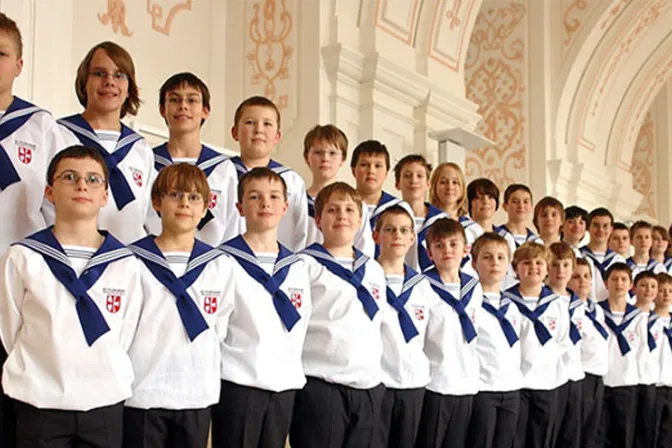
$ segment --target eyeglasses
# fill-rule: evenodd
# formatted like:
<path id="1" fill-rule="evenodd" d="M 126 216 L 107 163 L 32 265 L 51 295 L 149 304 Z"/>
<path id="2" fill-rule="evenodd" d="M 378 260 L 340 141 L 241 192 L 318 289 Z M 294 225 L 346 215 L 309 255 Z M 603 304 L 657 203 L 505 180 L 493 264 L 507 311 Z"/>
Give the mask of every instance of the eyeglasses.
<path id="1" fill-rule="evenodd" d="M 105 81 L 110 75 L 115 81 L 126 81 L 130 78 L 127 74 L 119 71 L 112 73 L 102 70 L 90 71 L 90 75 Z"/>
<path id="2" fill-rule="evenodd" d="M 342 154 L 341 152 L 336 150 L 327 150 L 311 149 L 310 151 L 311 153 L 319 158 L 327 157 L 330 158 L 336 158 L 343 155 Z"/>
<path id="3" fill-rule="evenodd" d="M 171 191 L 163 195 L 166 197 L 175 202 L 182 202 L 185 197 L 186 197 L 189 203 L 193 205 L 203 203 L 203 198 L 200 193 L 194 192 L 188 193 L 180 191 Z"/>
<path id="4" fill-rule="evenodd" d="M 60 180 L 64 183 L 70 185 L 74 185 L 78 184 L 81 179 L 84 179 L 86 185 L 94 189 L 102 188 L 105 184 L 105 178 L 101 175 L 94 173 L 89 173 L 82 175 L 76 172 L 68 170 L 56 176 L 54 176 L 54 180 Z"/>
<path id="5" fill-rule="evenodd" d="M 397 232 L 399 232 L 402 236 L 406 236 L 411 234 L 415 231 L 411 227 L 407 227 L 405 226 L 401 227 L 385 226 L 381 229 L 382 233 L 389 234 L 393 234 Z"/>

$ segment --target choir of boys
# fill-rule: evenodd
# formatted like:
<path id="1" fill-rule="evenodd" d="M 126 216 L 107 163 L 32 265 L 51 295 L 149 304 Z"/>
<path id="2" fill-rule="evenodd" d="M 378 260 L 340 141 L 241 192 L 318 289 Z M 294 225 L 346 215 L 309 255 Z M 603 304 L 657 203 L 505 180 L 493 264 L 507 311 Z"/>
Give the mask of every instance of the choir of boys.
<path id="1" fill-rule="evenodd" d="M 158 112 L 168 127 L 169 140 L 151 150 L 142 136 L 120 122 L 141 105 L 133 60 L 126 50 L 110 41 L 97 44 L 86 54 L 77 71 L 75 90 L 83 111 L 55 122 L 49 113 L 12 95 L 13 82 L 23 68 L 21 35 L 15 22 L 0 12 L 0 196 L 9 213 L 0 233 L 0 325 L 2 376 L 0 447 L 41 446 L 119 448 L 179 447 L 204 448 L 211 434 L 213 448 L 350 447 L 354 448 L 477 447 L 520 448 L 667 447 L 672 446 L 672 259 L 668 229 L 639 220 L 629 227 L 600 206 L 590 212 L 547 196 L 535 203 L 528 185 L 509 184 L 501 199 L 507 218 L 501 226 L 493 222 L 500 203 L 500 187 L 485 177 L 467 183 L 460 165 L 442 162 L 435 170 L 421 154 L 406 155 L 392 168 L 399 198 L 382 190 L 393 160 L 384 143 L 372 139 L 357 144 L 349 162 L 356 188 L 336 180 L 347 159 L 348 137 L 334 125 L 317 125 L 305 135 L 303 156 L 313 178 L 309 188 L 296 172 L 270 158 L 281 137 L 281 112 L 271 100 L 258 96 L 247 98 L 236 108 L 230 133 L 241 155 L 229 158 L 201 143 L 201 128 L 211 113 L 211 97 L 206 83 L 190 72 L 174 74 L 160 87 Z"/>

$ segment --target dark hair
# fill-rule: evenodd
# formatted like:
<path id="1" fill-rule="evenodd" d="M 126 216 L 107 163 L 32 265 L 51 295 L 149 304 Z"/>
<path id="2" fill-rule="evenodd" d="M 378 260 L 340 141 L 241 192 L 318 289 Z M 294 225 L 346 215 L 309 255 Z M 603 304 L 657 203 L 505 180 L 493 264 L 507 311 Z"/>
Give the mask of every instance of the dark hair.
<path id="1" fill-rule="evenodd" d="M 239 122 L 242 117 L 245 108 L 249 107 L 258 106 L 267 108 L 272 109 L 275 113 L 277 117 L 277 127 L 279 131 L 281 127 L 281 115 L 279 110 L 277 106 L 269 99 L 265 97 L 261 96 L 253 96 L 246 99 L 242 102 L 239 105 L 236 109 L 234 115 L 234 127 L 237 127 Z"/>
<path id="2" fill-rule="evenodd" d="M 471 215 L 472 209 L 472 201 L 480 195 L 490 196 L 496 201 L 495 210 L 499 209 L 499 199 L 500 193 L 496 184 L 489 179 L 485 178 L 479 178 L 470 182 L 467 188 L 467 193 L 469 214 Z"/>
<path id="3" fill-rule="evenodd" d="M 10 18 L 5 14 L 0 12 L 0 31 L 4 32 L 9 35 L 14 42 L 16 46 L 17 58 L 20 59 L 22 58 L 23 47 L 22 36 L 19 28 L 16 22 Z"/>
<path id="4" fill-rule="evenodd" d="M 183 72 L 170 76 L 162 85 L 159 94 L 159 105 L 161 109 L 165 108 L 166 100 L 166 96 L 171 92 L 185 85 L 193 88 L 201 92 L 203 108 L 209 111 L 211 110 L 210 99 L 210 93 L 206 84 L 199 78 L 191 72 Z M 201 125 L 204 125 L 205 119 L 201 119 Z"/>
<path id="5" fill-rule="evenodd" d="M 358 160 L 361 155 L 380 155 L 384 156 L 386 165 L 386 171 L 389 171 L 390 167 L 390 155 L 385 145 L 376 140 L 368 140 L 362 142 L 357 145 L 353 152 L 350 164 L 352 170 L 356 167 Z"/>
<path id="6" fill-rule="evenodd" d="M 587 225 L 588 219 L 588 212 L 584 209 L 580 207 L 573 205 L 565 208 L 565 220 L 577 218 L 581 218 Z"/>
<path id="7" fill-rule="evenodd" d="M 642 229 L 647 229 L 653 232 L 653 225 L 648 222 L 641 220 L 639 220 L 634 223 L 630 228 L 630 235 L 631 239 L 633 239 L 636 231 Z"/>
<path id="8" fill-rule="evenodd" d="M 590 226 L 592 222 L 593 219 L 599 217 L 606 217 L 610 218 L 610 220 L 613 227 L 614 219 L 613 214 L 606 208 L 602 207 L 598 207 L 590 212 L 588 216 L 588 226 Z"/>
<path id="9" fill-rule="evenodd" d="M 323 126 L 319 125 L 314 126 L 304 137 L 304 151 L 303 153 L 304 159 L 307 159 L 308 154 L 313 144 L 317 141 L 319 141 L 333 145 L 341 151 L 343 161 L 347 158 L 348 139 L 344 132 L 333 124 L 328 124 Z"/>
<path id="10" fill-rule="evenodd" d="M 667 284 L 672 284 L 672 275 L 671 277 L 668 273 L 662 272 L 658 274 L 657 273 L 656 278 L 657 279 L 659 286 L 661 286 Z"/>
<path id="11" fill-rule="evenodd" d="M 103 157 L 98 149 L 93 148 L 81 145 L 74 145 L 64 149 L 56 154 L 50 162 L 47 171 L 46 180 L 48 185 L 52 187 L 56 171 L 60 162 L 66 159 L 90 159 L 98 163 L 101 167 L 102 173 L 105 180 L 105 188 L 108 188 L 109 175 L 108 168 Z"/>
<path id="12" fill-rule="evenodd" d="M 613 229 L 613 231 L 620 230 L 624 230 L 628 232 L 629 235 L 629 229 L 627 225 L 625 223 L 621 222 L 615 222 L 612 227 Z"/>
<path id="13" fill-rule="evenodd" d="M 641 272 L 636 275 L 634 281 L 634 285 L 636 285 L 641 281 L 647 279 L 652 279 L 658 281 L 657 275 L 655 274 L 651 271 L 646 270 Z"/>
<path id="14" fill-rule="evenodd" d="M 612 274 L 612 273 L 616 272 L 620 272 L 627 273 L 628 278 L 632 278 L 632 270 L 628 264 L 623 262 L 615 262 L 608 268 L 606 272 L 605 279 L 608 280 Z M 602 216 L 604 215 L 599 215 Z"/>
<path id="15" fill-rule="evenodd" d="M 535 227 L 539 231 L 539 226 L 538 215 L 542 213 L 546 208 L 553 208 L 557 210 L 560 215 L 562 223 L 564 223 L 565 218 L 564 213 L 564 207 L 562 203 L 557 199 L 553 197 L 547 196 L 539 201 L 535 206 L 533 214 L 533 223 Z"/>
<path id="16" fill-rule="evenodd" d="M 413 163 L 417 163 L 423 166 L 425 169 L 427 180 L 429 181 L 432 168 L 431 164 L 426 161 L 425 157 L 419 154 L 411 154 L 405 156 L 397 162 L 394 168 L 395 181 L 398 182 L 400 181 L 402 171 L 405 166 Z"/>
<path id="17" fill-rule="evenodd" d="M 378 217 L 375 224 L 375 231 L 380 232 L 383 225 L 384 219 L 388 216 L 396 216 L 403 215 L 409 218 L 412 226 L 414 226 L 414 220 L 408 210 L 400 205 L 393 205 L 383 211 Z"/>
<path id="18" fill-rule="evenodd" d="M 590 263 L 587 259 L 583 258 L 576 258 L 576 264 L 575 269 L 579 266 L 584 266 L 589 268 L 589 271 L 592 279 L 592 267 Z"/>
<path id="19" fill-rule="evenodd" d="M 427 247 L 429 248 L 433 242 L 448 237 L 457 235 L 461 237 L 465 245 L 467 244 L 466 234 L 463 227 L 458 221 L 448 218 L 440 218 L 431 225 L 428 230 L 426 236 Z"/>
<path id="20" fill-rule="evenodd" d="M 267 167 L 256 167 L 242 175 L 238 183 L 238 202 L 242 204 L 244 196 L 245 190 L 248 183 L 254 180 L 261 180 L 276 181 L 281 183 L 284 199 L 287 200 L 287 186 L 285 181 L 281 176 L 271 169 Z"/>
<path id="21" fill-rule="evenodd" d="M 531 190 L 527 185 L 514 183 L 508 186 L 505 190 L 503 200 L 504 204 L 508 204 L 510 198 L 515 192 L 519 191 L 523 191 L 529 194 L 531 202 L 533 200 L 533 196 Z"/>

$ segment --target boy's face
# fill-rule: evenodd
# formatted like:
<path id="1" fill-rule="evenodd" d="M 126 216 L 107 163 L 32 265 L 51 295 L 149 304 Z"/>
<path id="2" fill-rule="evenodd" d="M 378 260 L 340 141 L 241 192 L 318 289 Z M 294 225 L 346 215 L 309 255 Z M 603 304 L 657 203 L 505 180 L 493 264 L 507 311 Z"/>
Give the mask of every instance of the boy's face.
<path id="1" fill-rule="evenodd" d="M 380 231 L 374 231 L 373 236 L 374 240 L 380 247 L 381 256 L 390 256 L 396 259 L 404 257 L 415 241 L 416 237 L 413 223 L 408 215 L 404 214 L 388 214 L 383 217 L 384 221 L 381 224 Z"/>
<path id="2" fill-rule="evenodd" d="M 17 51 L 18 49 L 16 43 L 9 33 L 0 31 L 0 95 L 11 95 L 14 79 L 20 75 L 23 65 L 23 59 L 18 57 Z"/>
<path id="3" fill-rule="evenodd" d="M 202 94 L 200 90 L 187 84 L 184 84 L 166 93 L 165 98 L 165 105 L 160 108 L 160 114 L 165 120 L 171 132 L 189 133 L 199 130 L 201 126 L 201 121 L 209 118 L 209 110 L 204 107 Z"/>
<path id="4" fill-rule="evenodd" d="M 231 131 L 233 139 L 238 142 L 241 150 L 241 154 L 248 158 L 255 159 L 268 157 L 280 140 L 281 134 L 278 128 L 278 118 L 274 109 L 270 107 L 260 106 L 248 106 L 243 109 L 239 122 L 235 124 Z"/>
<path id="5" fill-rule="evenodd" d="M 53 184 L 45 188 L 45 197 L 55 205 L 57 214 L 73 220 L 78 219 L 92 219 L 96 217 L 102 207 L 106 205 L 108 198 L 108 191 L 105 187 L 103 169 L 97 161 L 89 158 L 64 158 L 58 164 L 54 173 Z"/>
<path id="6" fill-rule="evenodd" d="M 437 184 L 436 193 L 438 197 L 444 204 L 449 205 L 455 204 L 462 199 L 464 192 L 461 183 L 459 173 L 453 168 L 449 166 L 443 168 Z"/>
<path id="7" fill-rule="evenodd" d="M 361 209 L 354 200 L 348 196 L 337 197 L 336 195 L 332 195 L 326 202 L 320 216 L 316 216 L 316 225 L 323 233 L 325 244 L 340 247 L 344 247 L 352 244 L 362 222 Z"/>
<path id="8" fill-rule="evenodd" d="M 667 310 L 672 304 L 672 283 L 664 283 L 659 285 L 657 295 L 655 301 L 659 306 L 663 306 Z"/>
<path id="9" fill-rule="evenodd" d="M 610 236 L 612 229 L 612 222 L 609 216 L 597 216 L 592 219 L 589 229 L 589 232 L 591 241 L 599 244 L 603 244 L 607 242 Z"/>
<path id="10" fill-rule="evenodd" d="M 607 280 L 607 289 L 610 295 L 622 296 L 626 295 L 632 286 L 632 281 L 630 276 L 627 272 L 623 271 L 613 271 Z"/>
<path id="11" fill-rule="evenodd" d="M 475 198 L 471 202 L 471 210 L 472 218 L 476 221 L 491 219 L 496 211 L 496 200 L 492 196 L 480 193 L 478 193 Z"/>
<path id="12" fill-rule="evenodd" d="M 549 283 L 552 287 L 557 288 L 565 289 L 571 278 L 573 269 L 572 263 L 572 259 L 554 259 L 551 263 L 548 274 L 549 278 Z"/>
<path id="13" fill-rule="evenodd" d="M 237 203 L 236 206 L 241 216 L 245 218 L 247 229 L 259 232 L 276 228 L 287 211 L 288 203 L 283 193 L 283 187 L 281 182 L 277 180 L 265 179 L 251 179 L 244 184 L 245 189 L 242 199 L 242 203 Z"/>
<path id="14" fill-rule="evenodd" d="M 314 179 L 323 180 L 330 180 L 336 177 L 345 160 L 342 152 L 336 145 L 320 140 L 315 140 L 312 145 L 306 156 L 306 161 L 310 169 Z"/>
<path id="15" fill-rule="evenodd" d="M 517 264 L 515 271 L 521 285 L 530 286 L 536 286 L 542 284 L 548 273 L 548 265 L 546 259 L 542 257 L 535 257 L 522 260 Z"/>
<path id="16" fill-rule="evenodd" d="M 115 78 L 115 74 L 122 73 L 119 68 L 107 54 L 103 49 L 97 49 L 94 54 L 89 65 L 89 72 L 86 82 L 87 109 L 101 115 L 112 113 L 120 113 L 123 106 L 128 97 L 129 80 L 127 76 L 122 76 L 118 79 Z"/>
<path id="17" fill-rule="evenodd" d="M 630 245 L 630 236 L 628 230 L 620 229 L 614 229 L 609 239 L 609 248 L 614 251 L 622 255 L 626 256 L 628 253 Z"/>
<path id="18" fill-rule="evenodd" d="M 429 181 L 426 168 L 423 164 L 414 162 L 415 163 L 409 163 L 402 167 L 399 181 L 395 183 L 395 187 L 401 191 L 403 199 L 407 201 L 423 201 L 429 188 Z"/>
<path id="19" fill-rule="evenodd" d="M 178 234 L 195 231 L 200 221 L 205 215 L 206 211 L 205 204 L 205 199 L 195 189 L 185 192 L 171 188 L 159 201 L 153 201 L 153 209 L 161 214 L 162 228 L 170 231 L 174 234 Z"/>
<path id="20" fill-rule="evenodd" d="M 669 244 L 660 234 L 658 231 L 652 233 L 652 251 L 663 254 L 667 251 Z"/>
<path id="21" fill-rule="evenodd" d="M 478 274 L 480 281 L 484 284 L 493 284 L 500 283 L 506 274 L 509 261 L 509 250 L 507 245 L 494 242 L 489 242 L 482 245 L 476 260 L 472 263 Z"/>
<path id="22" fill-rule="evenodd" d="M 568 285 L 569 289 L 573 291 L 579 296 L 583 298 L 588 297 L 591 291 L 592 281 L 591 270 L 588 266 L 582 265 L 577 265 L 575 268 Z"/>
<path id="23" fill-rule="evenodd" d="M 658 293 L 658 283 L 656 279 L 650 278 L 640 279 L 635 286 L 635 292 L 637 299 L 638 303 L 649 304 L 653 302 L 656 297 Z"/>
<path id="24" fill-rule="evenodd" d="M 540 234 L 547 235 L 555 235 L 559 234 L 562 223 L 562 216 L 558 209 L 551 207 L 546 207 L 540 211 L 539 215 L 537 218 L 537 222 L 539 226 L 539 230 Z"/>
<path id="25" fill-rule="evenodd" d="M 652 233 L 651 229 L 645 228 L 641 228 L 634 231 L 632 243 L 636 252 L 639 254 L 649 253 L 653 243 L 652 237 Z"/>
<path id="26" fill-rule="evenodd" d="M 584 237 L 586 230 L 586 222 L 580 217 L 575 217 L 566 219 L 563 228 L 563 234 L 565 238 L 570 241 L 580 241 Z"/>
<path id="27" fill-rule="evenodd" d="M 509 220 L 513 222 L 522 222 L 526 221 L 532 208 L 532 200 L 530 195 L 527 191 L 521 190 L 515 190 L 509 197 L 508 202 L 503 205 L 504 210 L 507 212 Z"/>
<path id="28" fill-rule="evenodd" d="M 353 175 L 355 178 L 357 191 L 365 195 L 374 194 L 381 191 L 388 171 L 386 165 L 386 160 L 384 155 L 380 154 L 361 154 L 358 158 L 357 162 L 353 170 Z"/>
<path id="29" fill-rule="evenodd" d="M 455 272 L 459 271 L 460 265 L 462 260 L 467 254 L 466 243 L 461 235 L 455 234 L 431 242 L 428 247 L 428 253 L 430 260 L 436 265 L 438 272 Z"/>

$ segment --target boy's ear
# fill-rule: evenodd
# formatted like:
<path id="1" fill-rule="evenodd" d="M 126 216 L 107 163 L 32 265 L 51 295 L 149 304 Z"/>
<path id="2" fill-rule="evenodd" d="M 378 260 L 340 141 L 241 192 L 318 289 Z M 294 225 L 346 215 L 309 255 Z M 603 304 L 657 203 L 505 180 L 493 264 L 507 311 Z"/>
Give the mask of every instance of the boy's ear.
<path id="1" fill-rule="evenodd" d="M 54 203 L 53 194 L 53 190 L 52 186 L 48 185 L 45 187 L 45 191 L 44 195 L 47 200 L 53 204 L 56 204 Z"/>
<path id="2" fill-rule="evenodd" d="M 379 246 L 380 244 L 380 233 L 377 231 L 375 230 L 372 232 L 372 236 L 375 243 Z"/>
<path id="3" fill-rule="evenodd" d="M 236 125 L 233 125 L 231 129 L 231 135 L 234 140 L 234 141 L 238 142 L 239 141 L 238 136 L 238 130 Z"/>
<path id="4" fill-rule="evenodd" d="M 240 202 L 236 202 L 235 206 L 238 211 L 240 216 L 243 217 L 244 217 L 243 209 L 242 208 L 242 204 Z"/>
<path id="5" fill-rule="evenodd" d="M 400 182 L 397 180 L 395 180 L 395 188 L 399 191 L 401 191 L 400 186 Z"/>
<path id="6" fill-rule="evenodd" d="M 166 115 L 165 104 L 164 106 L 160 106 L 159 111 L 161 116 L 165 121 L 166 119 Z"/>
<path id="7" fill-rule="evenodd" d="M 322 231 L 321 222 L 321 216 L 316 215 L 314 219 L 315 219 L 315 223 L 317 228 L 321 231 Z"/>
<path id="8" fill-rule="evenodd" d="M 153 209 L 157 212 L 158 215 L 160 207 L 161 204 L 160 199 L 152 199 L 152 205 Z M 160 214 L 159 215 L 160 217 Z"/>

